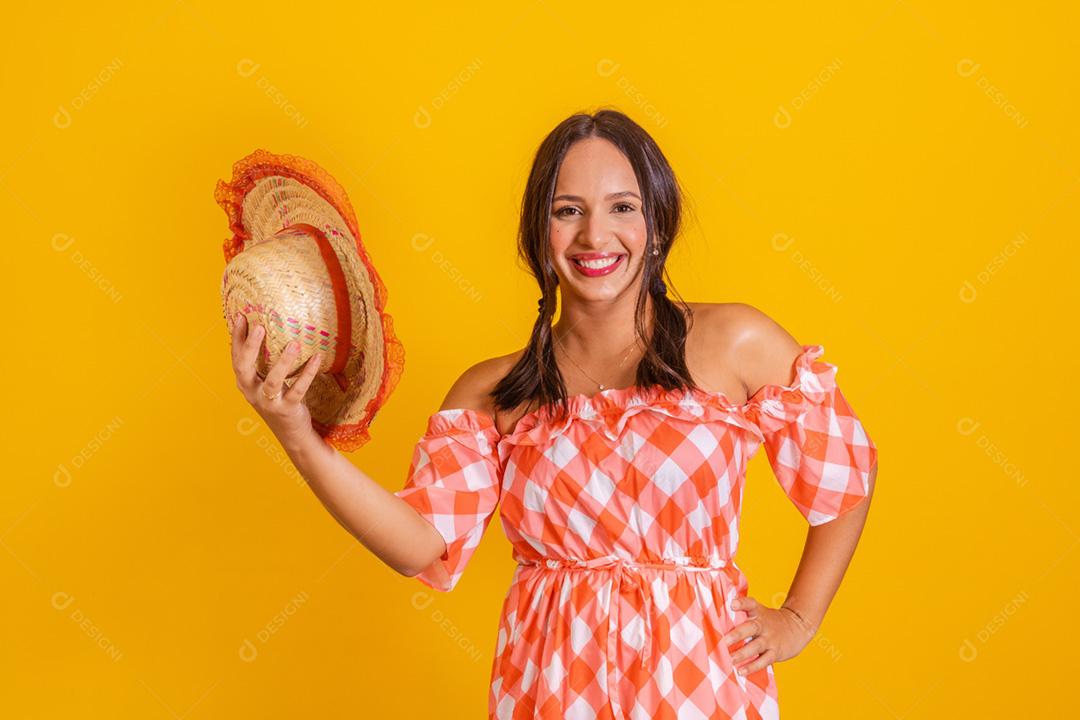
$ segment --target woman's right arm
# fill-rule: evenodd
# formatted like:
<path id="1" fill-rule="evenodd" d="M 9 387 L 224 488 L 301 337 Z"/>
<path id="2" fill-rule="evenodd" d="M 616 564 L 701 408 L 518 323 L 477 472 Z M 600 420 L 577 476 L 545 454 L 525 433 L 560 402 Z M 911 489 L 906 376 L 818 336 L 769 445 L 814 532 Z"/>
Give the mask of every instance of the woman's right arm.
<path id="1" fill-rule="evenodd" d="M 311 418 L 303 397 L 319 369 L 321 357 L 317 353 L 308 361 L 290 388 L 283 387 L 286 373 L 297 353 L 287 349 L 261 381 L 256 374 L 255 363 L 265 331 L 258 324 L 249 334 L 243 315 L 238 315 L 233 324 L 232 339 L 232 357 L 238 388 L 275 435 L 299 472 L 328 511 L 349 533 L 395 571 L 411 577 L 430 565 L 445 552 L 445 540 L 411 505 L 384 488 L 356 467 L 335 448 L 324 441 L 312 427 Z M 280 392 L 280 398 L 268 399 Z"/>
<path id="2" fill-rule="evenodd" d="M 428 566 L 445 551 L 445 542 L 436 530 L 409 504 L 380 485 L 347 460 L 338 450 L 325 442 L 309 424 L 307 432 L 280 438 L 283 448 L 320 501 L 341 526 L 385 563 L 402 575 L 413 576 Z"/>

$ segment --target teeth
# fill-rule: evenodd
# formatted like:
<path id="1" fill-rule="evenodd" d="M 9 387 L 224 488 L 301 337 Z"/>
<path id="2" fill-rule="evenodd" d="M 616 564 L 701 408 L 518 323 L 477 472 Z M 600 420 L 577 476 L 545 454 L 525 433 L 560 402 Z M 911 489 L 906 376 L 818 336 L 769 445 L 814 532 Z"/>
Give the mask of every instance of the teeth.
<path id="1" fill-rule="evenodd" d="M 580 265 L 590 269 L 600 269 L 608 267 L 616 262 L 619 258 L 619 256 L 611 256 L 613 257 L 591 260 L 582 260 L 576 259 L 575 261 Z"/>

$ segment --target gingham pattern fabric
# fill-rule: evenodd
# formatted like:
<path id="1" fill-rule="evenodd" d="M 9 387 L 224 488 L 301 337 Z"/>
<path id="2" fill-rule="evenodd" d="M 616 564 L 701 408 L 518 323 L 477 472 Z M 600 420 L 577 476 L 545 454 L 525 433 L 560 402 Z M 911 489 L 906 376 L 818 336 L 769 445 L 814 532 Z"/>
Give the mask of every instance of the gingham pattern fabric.
<path id="1" fill-rule="evenodd" d="M 821 345 L 804 345 L 796 361 L 793 385 L 766 385 L 740 407 L 719 393 L 700 390 L 668 391 L 658 387 L 611 389 L 571 398 L 568 418 L 555 422 L 535 411 L 522 417 L 510 434 L 500 435 L 491 417 L 466 408 L 435 412 L 416 446 L 405 487 L 397 492 L 442 534 L 448 551 L 416 578 L 438 591 L 454 589 L 497 507 L 517 565 L 500 615 L 488 703 L 489 719 L 778 718 L 777 690 L 772 664 L 746 676 L 736 675 L 722 636 L 747 617 L 729 606 L 734 597 L 747 595 L 748 581 L 734 560 L 744 479 L 748 461 L 762 444 L 779 483 L 809 524 L 819 525 L 849 510 L 866 496 L 877 450 L 835 383 L 836 366 L 816 360 L 824 353 Z M 450 580 L 440 584 L 433 568 L 440 564 Z"/>

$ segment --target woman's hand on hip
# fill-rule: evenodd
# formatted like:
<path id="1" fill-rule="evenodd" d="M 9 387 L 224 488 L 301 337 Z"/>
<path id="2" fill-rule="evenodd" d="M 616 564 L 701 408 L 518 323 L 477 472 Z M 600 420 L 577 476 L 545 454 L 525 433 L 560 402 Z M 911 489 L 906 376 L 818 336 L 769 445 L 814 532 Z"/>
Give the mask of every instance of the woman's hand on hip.
<path id="1" fill-rule="evenodd" d="M 723 636 L 722 640 L 729 650 L 734 643 L 738 649 L 730 653 L 734 666 L 741 675 L 752 673 L 770 664 L 794 657 L 807 645 L 817 630 L 789 609 L 767 607 L 750 596 L 739 596 L 732 602 L 732 609 L 745 611 L 748 618 Z M 744 638 L 751 638 L 750 642 L 743 644 Z M 749 660 L 748 665 L 741 664 Z"/>

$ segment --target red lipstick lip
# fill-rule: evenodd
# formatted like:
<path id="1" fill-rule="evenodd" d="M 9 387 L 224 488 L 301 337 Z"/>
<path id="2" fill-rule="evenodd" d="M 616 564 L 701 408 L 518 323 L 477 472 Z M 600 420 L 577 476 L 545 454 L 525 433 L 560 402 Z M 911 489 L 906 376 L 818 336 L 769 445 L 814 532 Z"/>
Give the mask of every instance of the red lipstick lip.
<path id="1" fill-rule="evenodd" d="M 616 257 L 616 260 L 606 267 L 597 269 L 583 266 L 572 260 L 571 264 L 576 271 L 587 277 L 596 277 L 610 274 L 620 267 L 627 255 L 619 253 L 589 253 L 572 256 L 573 259 L 592 259 Z"/>

